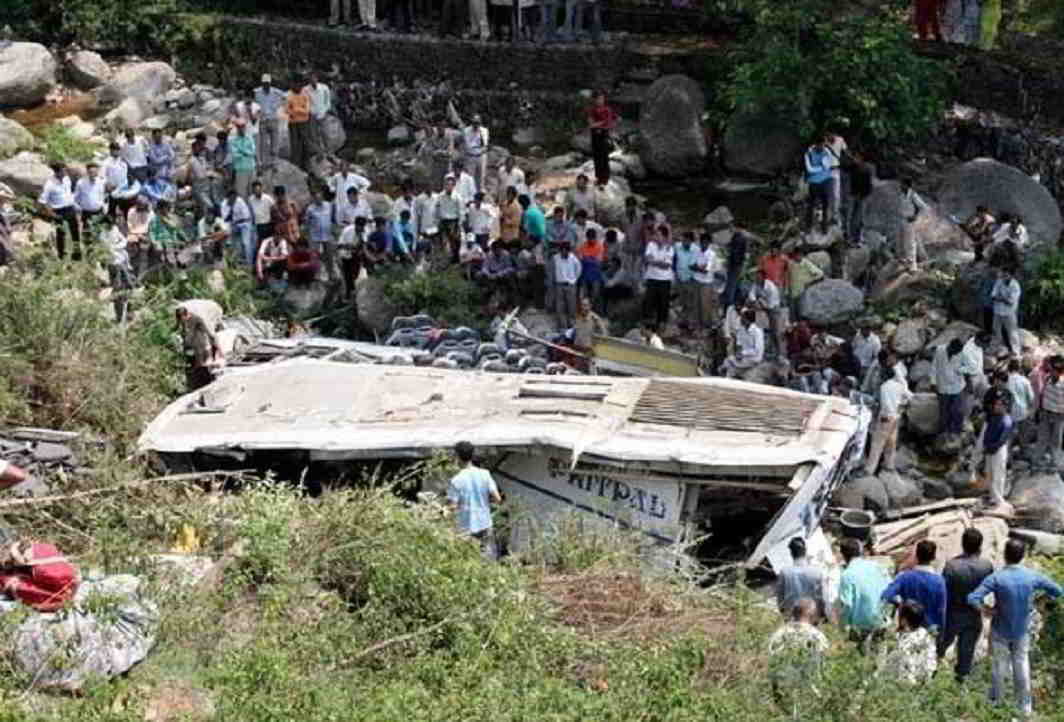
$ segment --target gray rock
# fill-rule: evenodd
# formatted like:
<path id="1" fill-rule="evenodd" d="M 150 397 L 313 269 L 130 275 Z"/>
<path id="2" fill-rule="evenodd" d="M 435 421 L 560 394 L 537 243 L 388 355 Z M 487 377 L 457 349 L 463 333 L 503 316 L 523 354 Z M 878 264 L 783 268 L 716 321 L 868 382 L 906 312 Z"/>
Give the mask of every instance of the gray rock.
<path id="1" fill-rule="evenodd" d="M 782 113 L 769 111 L 764 113 L 750 112 L 737 113 L 729 120 L 723 139 L 724 164 L 728 169 L 736 172 L 766 176 L 771 176 L 794 166 L 803 149 L 802 135 L 794 123 Z"/>
<path id="2" fill-rule="evenodd" d="M 987 264 L 980 261 L 962 269 L 955 277 L 949 292 L 949 299 L 950 307 L 957 317 L 972 324 L 981 324 L 983 308 L 981 301 L 984 284 L 996 279 L 996 271 Z"/>
<path id="3" fill-rule="evenodd" d="M 928 333 L 926 324 L 922 318 L 911 318 L 900 321 L 891 339 L 891 347 L 904 357 L 918 353 L 925 345 Z"/>
<path id="4" fill-rule="evenodd" d="M 517 146 L 526 148 L 544 143 L 546 139 L 546 135 L 543 129 L 538 127 L 527 127 L 517 128 L 512 135 L 512 140 Z"/>
<path id="5" fill-rule="evenodd" d="M 926 267 L 915 273 L 906 272 L 897 262 L 890 261 L 879 268 L 870 295 L 870 302 L 891 305 L 910 305 L 919 301 L 938 303 L 949 287 L 949 280 L 938 272 L 927 272 Z"/>
<path id="6" fill-rule="evenodd" d="M 575 153 L 567 153 L 549 158 L 542 164 L 542 171 L 560 171 L 571 167 L 575 163 L 582 161 L 582 157 Z"/>
<path id="7" fill-rule="evenodd" d="M 1059 533 L 1064 532 L 1064 483 L 1058 473 L 1047 473 L 1021 477 L 1015 480 L 1009 500 L 1013 505 L 1018 516 L 1023 518 L 1025 526 L 1048 532 Z"/>
<path id="8" fill-rule="evenodd" d="M 924 359 L 919 359 L 912 364 L 909 368 L 909 374 L 908 378 L 911 389 L 924 391 L 925 382 L 930 382 L 932 371 L 932 363 Z"/>
<path id="9" fill-rule="evenodd" d="M 152 62 L 138 62 L 123 66 L 116 71 L 106 87 L 123 98 L 135 98 L 148 105 L 155 103 L 166 94 L 176 80 L 176 73 L 170 65 L 163 62 L 156 61 Z"/>
<path id="10" fill-rule="evenodd" d="M 923 478 L 922 485 L 923 496 L 932 501 L 944 500 L 950 498 L 954 493 L 952 486 L 948 483 L 940 479 L 930 478 Z"/>
<path id="11" fill-rule="evenodd" d="M 845 266 L 845 280 L 854 281 L 862 276 L 868 268 L 871 258 L 871 251 L 866 245 L 847 249 L 844 262 Z"/>
<path id="12" fill-rule="evenodd" d="M 879 474 L 879 478 L 883 485 L 889 499 L 892 508 L 901 508 L 918 505 L 923 502 L 922 490 L 918 485 L 909 479 L 900 475 L 896 472 L 884 471 Z"/>
<path id="13" fill-rule="evenodd" d="M 35 200 L 39 195 L 48 179 L 54 174 L 40 154 L 29 152 L 21 152 L 14 156 L 0 162 L 0 183 L 8 184 L 15 193 L 30 196 Z"/>
<path id="14" fill-rule="evenodd" d="M 823 233 L 817 228 L 812 229 L 804 238 L 803 245 L 814 248 L 823 249 L 827 249 L 844 240 L 843 233 L 840 226 L 834 225 L 829 227 L 827 233 Z"/>
<path id="15" fill-rule="evenodd" d="M 799 302 L 799 312 L 801 317 L 816 324 L 831 324 L 851 320 L 861 313 L 864 307 L 864 293 L 848 282 L 837 279 L 826 279 L 811 286 L 804 291 Z"/>
<path id="16" fill-rule="evenodd" d="M 178 108 L 183 109 L 189 109 L 195 106 L 197 102 L 197 96 L 195 92 L 190 89 L 186 88 L 178 92 L 174 101 Z"/>
<path id="17" fill-rule="evenodd" d="M 78 50 L 67 57 L 66 70 L 74 86 L 81 90 L 89 91 L 105 84 L 112 77 L 112 70 L 99 54 L 88 50 Z"/>
<path id="18" fill-rule="evenodd" d="M 617 176 L 611 176 L 609 183 L 603 188 L 596 187 L 596 205 L 598 213 L 598 221 L 605 225 L 621 225 L 624 217 L 625 201 L 632 193 L 629 185 L 624 178 Z"/>
<path id="19" fill-rule="evenodd" d="M 703 223 L 706 226 L 715 226 L 734 222 L 734 216 L 728 207 L 724 206 L 719 206 L 704 216 Z M 728 243 L 732 235 L 732 231 L 727 229 L 713 232 L 713 243 L 719 246 Z"/>
<path id="20" fill-rule="evenodd" d="M 73 457 L 73 452 L 70 447 L 63 444 L 44 442 L 39 442 L 32 448 L 32 456 L 37 462 L 50 463 L 65 461 Z"/>
<path id="21" fill-rule="evenodd" d="M 33 106 L 43 101 L 56 85 L 57 62 L 51 52 L 44 46 L 36 43 L 14 42 L 0 47 L 0 107 L 12 107 Z"/>
<path id="22" fill-rule="evenodd" d="M 34 146 L 35 142 L 34 136 L 20 124 L 4 117 L 0 116 L 0 158 L 7 158 L 22 150 L 29 150 Z"/>
<path id="23" fill-rule="evenodd" d="M 909 447 L 901 446 L 897 448 L 895 456 L 895 468 L 898 473 L 903 474 L 907 474 L 915 469 L 917 462 L 917 458 L 914 452 Z"/>
<path id="24" fill-rule="evenodd" d="M 647 170 L 640 156 L 634 153 L 620 153 L 618 152 L 610 156 L 611 167 L 615 161 L 620 163 L 623 167 L 623 173 L 629 177 L 636 180 L 642 180 L 646 178 L 647 174 Z"/>
<path id="25" fill-rule="evenodd" d="M 899 184 L 894 181 L 878 183 L 866 201 L 861 212 L 865 231 L 878 233 L 885 237 L 888 249 L 894 252 L 898 247 L 902 232 L 902 197 Z M 920 260 L 935 259 L 949 251 L 968 248 L 969 241 L 965 233 L 925 194 L 921 194 L 930 207 L 918 216 L 915 231 L 921 253 Z"/>
<path id="26" fill-rule="evenodd" d="M 363 274 L 356 280 L 356 298 L 358 318 L 361 323 L 375 333 L 383 335 L 390 331 L 392 319 L 398 314 L 398 310 L 386 297 L 384 293 L 384 281 L 377 277 Z"/>
<path id="27" fill-rule="evenodd" d="M 863 499 L 863 506 L 855 507 L 879 512 L 888 510 L 890 506 L 890 498 L 882 481 L 878 476 L 868 475 L 851 481 L 847 485 L 853 488 L 855 494 L 860 494 Z"/>
<path id="28" fill-rule="evenodd" d="M 388 130 L 387 139 L 390 145 L 403 145 L 408 144 L 414 140 L 413 136 L 410 129 L 407 125 L 397 125 Z"/>
<path id="29" fill-rule="evenodd" d="M 777 381 L 779 377 L 777 365 L 773 362 L 763 362 L 742 373 L 742 380 L 751 383 L 766 385 L 776 385 Z"/>
<path id="30" fill-rule="evenodd" d="M 295 165 L 283 159 L 278 159 L 272 167 L 259 174 L 265 188 L 271 189 L 278 185 L 284 186 L 290 199 L 300 208 L 305 208 L 310 200 L 310 195 L 306 173 Z"/>
<path id="31" fill-rule="evenodd" d="M 329 114 L 323 123 L 322 130 L 325 144 L 329 153 L 336 153 L 347 143 L 347 136 L 342 123 L 336 115 Z"/>
<path id="32" fill-rule="evenodd" d="M 648 170 L 667 177 L 681 177 L 702 171 L 708 150 L 702 119 L 705 108 L 705 98 L 701 87 L 695 80 L 683 75 L 669 75 L 656 80 L 647 91 L 640 113 L 639 127 L 640 135 L 640 154 Z"/>
<path id="33" fill-rule="evenodd" d="M 933 393 L 915 393 L 908 406 L 905 414 L 909 430 L 925 436 L 930 436 L 938 433 L 940 426 L 938 397 Z"/>
<path id="34" fill-rule="evenodd" d="M 590 130 L 585 129 L 571 136 L 569 144 L 572 149 L 586 155 L 592 153 L 592 145 L 591 141 Z"/>
<path id="35" fill-rule="evenodd" d="M 965 342 L 972 336 L 978 333 L 982 329 L 979 326 L 962 321 L 953 321 L 938 333 L 928 344 L 928 350 L 941 346 L 948 345 L 950 341 L 955 339 Z"/>
<path id="36" fill-rule="evenodd" d="M 832 499 L 832 506 L 848 509 L 859 509 L 863 510 L 865 507 L 865 497 L 863 491 L 854 486 L 852 483 L 844 483 L 835 492 Z"/>
<path id="37" fill-rule="evenodd" d="M 977 205 L 987 205 L 995 214 L 1006 213 L 1020 216 L 1027 227 L 1031 244 L 1056 244 L 1064 227 L 1059 206 L 1045 187 L 1020 170 L 991 159 L 980 158 L 956 166 L 946 174 L 939 192 L 940 204 L 945 211 L 965 220 L 974 212 Z"/>
<path id="38" fill-rule="evenodd" d="M 137 98 L 129 97 L 120 101 L 117 106 L 107 113 L 104 117 L 104 122 L 118 129 L 138 128 L 145 119 L 151 115 L 150 108 Z"/>
<path id="39" fill-rule="evenodd" d="M 280 301 L 285 308 L 293 317 L 305 319 L 320 315 L 327 305 L 332 295 L 332 288 L 327 284 L 319 281 L 315 281 L 309 284 L 296 286 L 291 285 L 287 288 Z"/>

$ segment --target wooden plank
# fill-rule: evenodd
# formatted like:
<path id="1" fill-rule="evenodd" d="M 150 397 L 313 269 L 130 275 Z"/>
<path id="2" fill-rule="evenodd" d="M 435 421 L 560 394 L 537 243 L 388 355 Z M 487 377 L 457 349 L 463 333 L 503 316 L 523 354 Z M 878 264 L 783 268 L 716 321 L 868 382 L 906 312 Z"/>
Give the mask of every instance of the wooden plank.
<path id="1" fill-rule="evenodd" d="M 892 532 L 885 535 L 881 538 L 877 538 L 873 548 L 876 553 L 882 553 L 894 547 L 897 542 L 916 530 L 925 530 L 925 525 L 929 517 L 925 516 L 906 524 L 900 528 Z"/>
<path id="2" fill-rule="evenodd" d="M 980 503 L 980 499 L 950 499 L 943 501 L 912 507 L 884 512 L 881 516 L 885 519 L 890 520 L 896 520 L 928 512 L 948 509 L 965 508 L 971 507 Z"/>

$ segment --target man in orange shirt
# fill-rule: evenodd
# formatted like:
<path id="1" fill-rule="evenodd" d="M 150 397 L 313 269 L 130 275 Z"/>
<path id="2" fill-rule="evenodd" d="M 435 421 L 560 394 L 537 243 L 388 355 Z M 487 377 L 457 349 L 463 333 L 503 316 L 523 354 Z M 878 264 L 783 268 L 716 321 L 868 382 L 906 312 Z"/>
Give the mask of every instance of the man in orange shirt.
<path id="1" fill-rule="evenodd" d="M 286 110 L 288 115 L 291 153 L 290 158 L 292 163 L 298 167 L 306 169 L 312 149 L 310 116 L 311 104 L 310 86 L 306 85 L 297 91 L 290 92 L 286 102 Z"/>
<path id="2" fill-rule="evenodd" d="M 782 293 L 786 287 L 787 283 L 789 259 L 781 252 L 781 244 L 777 241 L 770 244 L 768 251 L 759 261 L 758 270 L 764 272 L 766 278 L 772 281 Z"/>

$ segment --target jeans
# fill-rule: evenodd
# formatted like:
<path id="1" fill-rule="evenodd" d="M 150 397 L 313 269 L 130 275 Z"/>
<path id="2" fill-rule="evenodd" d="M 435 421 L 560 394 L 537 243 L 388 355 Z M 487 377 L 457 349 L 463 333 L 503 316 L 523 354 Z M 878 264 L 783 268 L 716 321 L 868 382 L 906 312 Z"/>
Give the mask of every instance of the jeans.
<path id="1" fill-rule="evenodd" d="M 1018 355 L 1021 351 L 1018 330 L 1017 316 L 1015 312 L 1009 313 L 993 313 L 992 331 L 995 341 L 1003 338 L 1011 354 Z"/>
<path id="2" fill-rule="evenodd" d="M 939 637 L 937 648 L 939 658 L 943 658 L 955 640 L 957 644 L 957 655 L 955 669 L 955 677 L 958 682 L 962 682 L 970 674 L 973 664 L 975 649 L 982 632 L 979 620 L 976 620 L 975 624 L 953 626 L 949 622 Z"/>
<path id="3" fill-rule="evenodd" d="M 1038 431 L 1038 443 L 1036 453 L 1036 460 L 1040 461 L 1047 452 L 1051 454 L 1052 462 L 1054 468 L 1061 466 L 1061 445 L 1064 438 L 1064 415 L 1043 409 L 1040 413 L 1040 419 Z"/>
<path id="4" fill-rule="evenodd" d="M 312 150 L 312 138 L 310 121 L 298 123 L 289 122 L 290 144 L 290 158 L 292 163 L 301 169 L 305 168 L 309 161 Z"/>
<path id="5" fill-rule="evenodd" d="M 1004 682 L 1011 668 L 1016 706 L 1023 715 L 1030 716 L 1032 712 L 1032 703 L 1030 685 L 1029 653 L 1030 637 L 1026 634 L 1016 640 L 1007 640 L 991 631 L 990 645 L 992 681 L 990 693 L 990 700 L 995 703 L 1001 700 Z"/>
<path id="6" fill-rule="evenodd" d="M 253 227 L 251 223 L 247 222 L 234 224 L 232 231 L 232 242 L 234 246 L 234 250 L 242 259 L 244 263 L 253 266 L 255 262 L 255 253 L 254 242 L 252 233 Z"/>
<path id="7" fill-rule="evenodd" d="M 558 12 L 558 4 L 557 0 L 542 0 L 539 4 L 539 40 L 542 42 L 551 42 L 557 39 L 557 29 L 556 24 Z"/>
<path id="8" fill-rule="evenodd" d="M 260 165 L 272 165 L 277 156 L 280 145 L 280 122 L 275 118 L 271 119 L 263 118 L 260 122 L 260 126 L 258 152 Z"/>
<path id="9" fill-rule="evenodd" d="M 815 207 L 820 206 L 822 215 L 821 225 L 822 229 L 826 228 L 830 218 L 833 181 L 829 178 L 821 183 L 809 183 L 809 197 L 806 209 L 805 223 L 806 229 L 811 229 L 813 225 Z"/>
<path id="10" fill-rule="evenodd" d="M 600 3 L 596 0 L 566 0 L 566 16 L 563 28 L 563 35 L 568 38 L 574 38 L 581 30 L 586 21 L 590 15 L 590 32 L 593 43 L 598 44 L 601 39 L 602 28 Z"/>
<path id="11" fill-rule="evenodd" d="M 955 394 L 938 394 L 939 404 L 939 408 L 940 426 L 943 433 L 958 434 L 962 433 L 964 419 L 962 401 L 963 398 L 961 393 Z"/>

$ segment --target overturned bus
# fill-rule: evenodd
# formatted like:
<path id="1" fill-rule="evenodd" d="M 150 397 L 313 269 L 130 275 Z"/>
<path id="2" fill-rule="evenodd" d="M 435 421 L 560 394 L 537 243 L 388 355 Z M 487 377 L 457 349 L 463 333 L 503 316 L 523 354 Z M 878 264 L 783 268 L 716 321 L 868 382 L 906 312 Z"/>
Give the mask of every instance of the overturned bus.
<path id="1" fill-rule="evenodd" d="M 630 378 L 599 376 L 544 376 L 338 362 L 329 358 L 293 358 L 274 363 L 232 369 L 213 383 L 170 404 L 143 432 L 138 448 L 172 466 L 205 468 L 224 461 L 254 464 L 256 459 L 294 453 L 306 462 L 352 463 L 383 459 L 417 459 L 466 439 L 478 447 L 511 505 L 509 548 L 518 555 L 565 518 L 590 526 L 630 528 L 645 541 L 650 554 L 669 559 L 682 552 L 706 560 L 736 560 L 749 566 L 786 564 L 788 539 L 813 534 L 835 488 L 861 457 L 869 413 L 841 398 L 809 395 L 783 389 L 716 378 Z"/>

